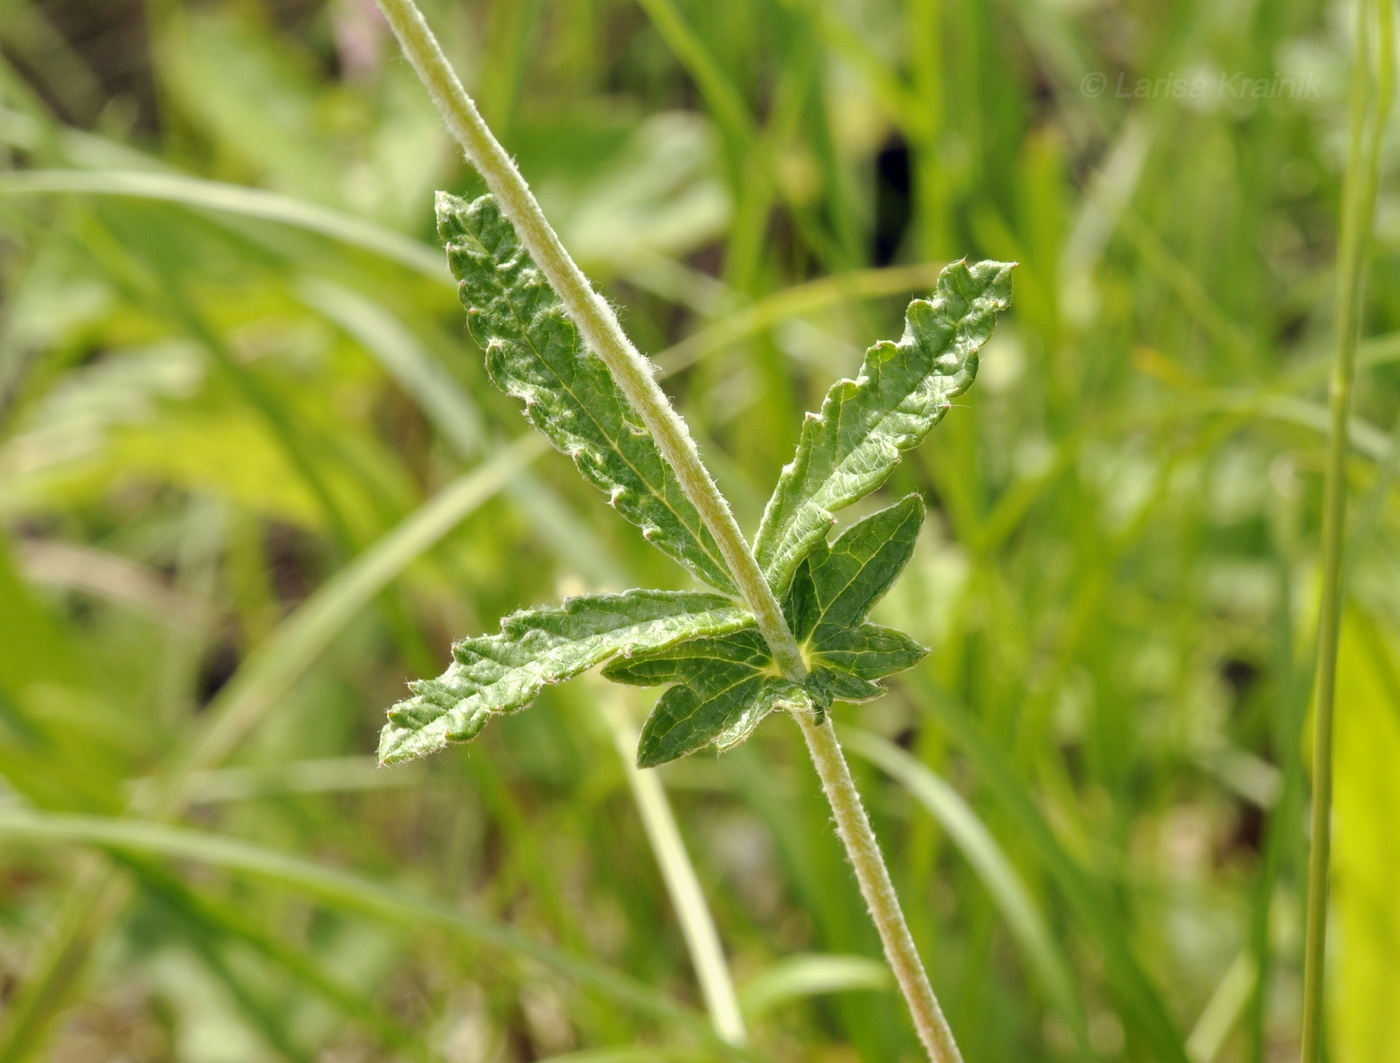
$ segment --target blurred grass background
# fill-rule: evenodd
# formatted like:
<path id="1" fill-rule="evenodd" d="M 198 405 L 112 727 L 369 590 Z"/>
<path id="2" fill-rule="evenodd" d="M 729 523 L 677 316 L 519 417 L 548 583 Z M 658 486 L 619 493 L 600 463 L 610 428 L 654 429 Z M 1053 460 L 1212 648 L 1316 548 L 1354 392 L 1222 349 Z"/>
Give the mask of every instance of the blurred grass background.
<path id="1" fill-rule="evenodd" d="M 488 387 L 431 230 L 431 190 L 478 191 L 368 0 L 3 0 L 0 4 L 0 989 L 0 1058 L 100 1061 L 679 1059 L 910 1061 L 917 1051 L 794 728 L 774 720 L 745 748 L 660 771 L 729 956 L 753 1034 L 747 1056 L 715 1045 L 604 706 L 641 720 L 648 698 L 590 681 L 559 688 L 464 749 L 403 770 L 374 770 L 375 732 L 408 677 L 441 671 L 452 637 L 493 628 L 501 614 L 587 588 L 684 585 Z M 795 441 L 800 416 L 873 340 L 898 333 L 904 303 L 959 255 L 1017 259 L 1015 307 L 987 350 L 979 383 L 889 486 L 929 498 L 933 519 L 884 616 L 935 648 L 882 702 L 837 711 L 930 973 L 970 1063 L 1082 1060 L 1267 1063 L 1296 1056 L 1303 896 L 1306 730 L 1351 5 L 1340 3 L 892 0 L 477 0 L 424 5 L 461 73 L 573 251 L 654 356 L 749 531 Z M 1351 587 L 1340 669 L 1330 1058 L 1343 1063 L 1400 1062 L 1400 611 L 1400 295 L 1400 202 L 1390 164 L 1382 179 L 1351 458 Z"/>

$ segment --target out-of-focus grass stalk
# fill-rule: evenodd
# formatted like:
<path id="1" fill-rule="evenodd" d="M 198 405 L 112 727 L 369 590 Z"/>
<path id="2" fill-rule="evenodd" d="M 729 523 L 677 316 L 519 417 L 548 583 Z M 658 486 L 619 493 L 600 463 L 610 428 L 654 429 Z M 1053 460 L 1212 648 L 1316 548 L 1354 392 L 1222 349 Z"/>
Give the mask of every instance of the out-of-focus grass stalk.
<path id="1" fill-rule="evenodd" d="M 791 286 L 755 302 L 705 327 L 656 355 L 655 360 L 666 375 L 688 368 L 712 353 L 790 318 L 844 302 L 904 293 L 933 287 L 941 268 L 939 264 L 919 263 L 906 266 L 876 268 L 838 274 Z"/>
<path id="2" fill-rule="evenodd" d="M 1351 88 L 1348 159 L 1343 188 L 1337 287 L 1336 352 L 1330 383 L 1331 434 L 1327 453 L 1322 538 L 1322 585 L 1318 629 L 1310 850 L 1308 870 L 1301 1063 L 1319 1063 L 1322 1056 L 1326 927 L 1331 831 L 1331 810 L 1336 673 L 1343 593 L 1348 425 L 1361 307 L 1363 274 L 1376 201 L 1382 141 L 1394 93 L 1394 22 L 1390 0 L 1365 0 L 1359 7 Z"/>
<path id="3" fill-rule="evenodd" d="M 0 195 L 71 193 L 123 197 L 182 203 L 190 207 L 280 223 L 313 232 L 371 252 L 439 282 L 449 281 L 440 256 L 419 242 L 373 222 L 315 204 L 268 191 L 172 173 L 150 173 L 130 171 L 60 169 L 0 173 Z"/>
<path id="4" fill-rule="evenodd" d="M 1228 1038 L 1249 1002 L 1257 980 L 1257 971 L 1252 957 L 1246 947 L 1226 970 L 1188 1038 L 1186 1048 L 1193 1063 L 1214 1063 L 1224 1048 Z"/>
<path id="5" fill-rule="evenodd" d="M 125 906 L 131 892 L 131 882 L 104 862 L 86 863 L 73 881 L 36 958 L 32 959 L 25 979 L 11 997 L 0 1030 L 0 1063 L 18 1063 L 33 1056 L 43 1045 L 55 1019 L 68 1002 L 74 984 L 80 981 L 93 948 L 107 927 Z"/>
<path id="6" fill-rule="evenodd" d="M 205 712 L 206 723 L 175 751 L 153 785 L 140 794 L 132 812 L 166 820 L 176 818 L 189 802 L 191 779 L 220 763 L 263 718 L 344 627 L 386 585 L 497 491 L 545 448 L 543 438 L 530 433 L 443 490 L 333 578 L 301 606 L 238 672 Z M 0 1063 L 13 1063 L 30 1057 L 40 1046 L 84 969 L 92 948 L 124 906 L 130 890 L 127 879 L 109 867 L 99 867 L 75 881 L 61 915 L 0 1025 Z"/>
<path id="7" fill-rule="evenodd" d="M 707 1009 L 717 1034 L 729 1044 L 742 1045 L 747 1041 L 747 1033 L 729 968 L 725 959 L 717 930 L 657 772 L 639 769 L 634 766 L 638 737 L 617 691 L 602 692 L 597 699 L 621 759 L 622 768 L 682 930 Z"/>
<path id="8" fill-rule="evenodd" d="M 659 1020 L 672 1022 L 710 1044 L 713 1036 L 700 1015 L 658 990 L 594 960 L 556 949 L 504 924 L 469 914 L 455 905 L 231 837 L 129 818 L 48 812 L 14 807 L 0 809 L 0 836 L 52 845 L 83 844 L 123 853 L 197 862 L 302 892 L 326 904 L 383 918 L 419 930 L 434 928 L 461 939 L 503 950 L 568 976 Z M 744 1048 L 713 1043 L 713 1052 L 723 1058 L 757 1063 L 758 1057 Z"/>

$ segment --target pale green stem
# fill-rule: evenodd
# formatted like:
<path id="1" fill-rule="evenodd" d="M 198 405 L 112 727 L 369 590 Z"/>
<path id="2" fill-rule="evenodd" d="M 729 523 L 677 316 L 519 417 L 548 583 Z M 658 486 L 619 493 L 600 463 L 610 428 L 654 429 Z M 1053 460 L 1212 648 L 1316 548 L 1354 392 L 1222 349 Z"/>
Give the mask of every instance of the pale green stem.
<path id="1" fill-rule="evenodd" d="M 888 961 L 908 1002 L 918 1034 L 931 1060 L 937 1063 L 959 1063 L 963 1060 L 919 957 L 881 851 L 831 723 L 818 723 L 812 713 L 794 712 L 834 814 L 837 831 L 856 872 L 860 890 L 880 934 Z"/>
<path id="2" fill-rule="evenodd" d="M 457 78 L 413 0 L 377 0 L 406 55 L 427 88 L 447 126 L 515 226 L 519 238 L 558 295 L 590 348 L 601 358 L 642 419 L 714 538 L 780 669 L 789 680 L 800 681 L 807 676 L 806 664 L 777 602 L 727 504 L 702 461 L 687 427 L 655 380 L 655 367 L 633 347 L 607 303 L 595 292 L 552 229 L 512 159 L 497 142 Z M 838 828 L 892 968 L 913 1015 L 915 1026 L 933 1063 L 961 1063 L 961 1058 L 924 972 L 875 837 L 829 721 L 820 723 L 800 712 L 794 714 L 803 729 Z"/>
<path id="3" fill-rule="evenodd" d="M 1322 1059 L 1325 965 L 1331 829 L 1335 693 L 1343 592 L 1349 414 L 1361 309 L 1362 281 L 1377 192 L 1381 144 L 1393 96 L 1393 13 L 1389 0 L 1365 0 L 1359 8 L 1351 96 L 1348 161 L 1344 183 L 1338 267 L 1336 353 L 1330 383 L 1331 430 L 1326 464 L 1322 537 L 1322 584 L 1318 631 L 1312 800 L 1304 969 L 1301 1057 L 1303 1063 L 1318 1063 Z"/>
<path id="4" fill-rule="evenodd" d="M 615 695 L 599 697 L 602 714 L 610 729 L 621 758 L 623 770 L 682 931 L 715 1033 L 729 1044 L 744 1045 L 747 1033 L 731 976 L 710 911 L 657 772 L 638 769 L 635 764 L 638 735 L 625 710 L 622 700 Z"/>

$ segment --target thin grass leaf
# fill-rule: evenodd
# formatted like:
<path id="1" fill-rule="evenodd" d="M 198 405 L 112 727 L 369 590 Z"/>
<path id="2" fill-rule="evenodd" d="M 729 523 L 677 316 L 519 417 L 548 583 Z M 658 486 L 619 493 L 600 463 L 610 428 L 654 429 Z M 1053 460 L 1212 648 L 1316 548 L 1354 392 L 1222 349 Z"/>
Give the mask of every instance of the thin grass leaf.
<path id="1" fill-rule="evenodd" d="M 41 844 L 79 843 L 122 852 L 191 860 L 304 892 L 335 908 L 371 914 L 418 929 L 434 926 L 462 938 L 490 946 L 545 966 L 654 1017 L 683 1025 L 710 1042 L 713 1038 L 704 1019 L 649 987 L 595 961 L 556 950 L 499 923 L 469 914 L 435 899 L 238 840 L 192 830 L 111 817 L 55 814 L 19 809 L 0 809 L 0 836 Z M 741 1056 L 741 1051 L 726 1047 L 722 1050 Z"/>
<path id="2" fill-rule="evenodd" d="M 832 954 L 806 954 L 787 957 L 774 963 L 747 981 L 740 992 L 740 1002 L 746 1016 L 752 1021 L 785 1003 L 816 995 L 856 991 L 886 991 L 894 987 L 887 965 L 864 956 Z"/>
<path id="3" fill-rule="evenodd" d="M 250 950 L 275 969 L 279 969 L 339 1010 L 346 1018 L 373 1031 L 382 1042 L 425 1060 L 430 1058 L 422 1033 L 415 1033 L 385 1013 L 374 1000 L 341 983 L 323 970 L 313 949 L 311 953 L 263 929 L 224 899 L 209 900 L 161 867 L 128 855 L 117 855 L 117 859 L 136 875 L 143 889 L 161 900 L 174 914 L 187 923 L 193 935 L 204 935 L 210 942 L 226 946 L 235 942 Z"/>
<path id="4" fill-rule="evenodd" d="M 755 544 L 755 554 L 770 584 L 780 591 L 787 587 L 802 559 L 834 524 L 834 513 L 868 495 L 887 479 L 905 451 L 919 444 L 950 407 L 953 399 L 971 386 L 977 370 L 977 352 L 990 336 L 997 314 L 1009 305 L 1011 264 L 997 262 L 955 263 L 942 271 L 932 300 L 914 300 L 907 311 L 905 333 L 898 342 L 882 341 L 869 350 L 857 379 L 838 381 L 828 393 L 819 413 L 807 415 L 794 461 L 786 466 L 766 509 Z"/>
<path id="5" fill-rule="evenodd" d="M 492 458 L 450 484 L 320 588 L 276 629 L 219 693 L 204 715 L 207 721 L 176 753 L 162 780 L 166 795 L 156 800 L 173 806 L 182 802 L 192 774 L 219 764 L 264 717 L 379 591 L 501 489 L 544 448 L 536 436 L 526 435 L 498 451 Z"/>
<path id="6" fill-rule="evenodd" d="M 1163 998 L 1130 947 L 1132 931 L 1119 906 L 1087 871 L 1068 853 L 999 748 L 963 706 L 925 682 L 923 690 L 939 718 L 976 767 L 989 790 L 1002 805 L 1059 890 L 1085 932 L 1095 941 L 1101 953 L 1108 987 L 1126 1027 L 1154 1058 L 1169 1063 L 1190 1063 L 1185 1051 L 1185 1040 Z"/>
<path id="7" fill-rule="evenodd" d="M 658 774 L 640 771 L 631 764 L 638 738 L 621 691 L 613 696 L 598 699 L 599 710 L 613 736 L 615 746 L 623 761 L 623 772 L 685 940 L 697 981 L 716 1034 L 730 1044 L 745 1044 L 749 1037 L 717 928 L 694 865 L 682 837 L 670 802 Z"/>
<path id="8" fill-rule="evenodd" d="M 485 351 L 488 374 L 500 389 L 524 402 L 527 419 L 573 460 L 583 477 L 608 495 L 611 506 L 642 530 L 644 537 L 703 581 L 722 591 L 736 592 L 716 542 L 637 414 L 600 358 L 588 351 L 574 323 L 490 195 L 470 202 L 440 192 L 437 203 L 438 226 L 474 337 Z"/>
<path id="9" fill-rule="evenodd" d="M 61 169 L 6 173 L 0 176 L 0 195 L 67 193 L 122 196 L 167 202 L 239 216 L 263 219 L 320 234 L 367 250 L 435 280 L 444 279 L 439 258 L 423 244 L 375 223 L 313 203 L 272 192 L 170 173 L 70 170 Z"/>
<path id="10" fill-rule="evenodd" d="M 384 765 L 409 760 L 475 737 L 493 715 L 527 707 L 544 687 L 572 677 L 619 654 L 657 649 L 690 639 L 730 632 L 752 622 L 749 614 L 722 596 L 690 592 L 632 590 L 617 594 L 589 595 L 568 600 L 561 606 L 522 611 L 504 619 L 499 635 L 465 639 L 453 645 L 454 662 L 440 678 L 410 683 L 413 696 L 393 706 L 380 740 L 379 759 Z"/>
<path id="11" fill-rule="evenodd" d="M 480 410 L 457 381 L 440 365 L 412 332 L 378 302 L 325 278 L 305 277 L 296 288 L 300 299 L 353 337 L 416 403 L 462 458 L 474 459 L 481 453 L 486 437 Z"/>

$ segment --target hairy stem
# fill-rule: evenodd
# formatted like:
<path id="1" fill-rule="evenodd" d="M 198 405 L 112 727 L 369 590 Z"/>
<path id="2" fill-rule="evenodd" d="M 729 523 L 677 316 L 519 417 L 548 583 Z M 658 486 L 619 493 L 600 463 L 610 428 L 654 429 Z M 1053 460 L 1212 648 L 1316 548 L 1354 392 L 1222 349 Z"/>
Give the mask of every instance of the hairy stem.
<path id="1" fill-rule="evenodd" d="M 1324 984 L 1330 852 L 1336 674 L 1343 594 L 1348 424 L 1361 306 L 1363 272 L 1377 194 L 1382 139 L 1394 92 L 1394 17 L 1389 0 L 1366 0 L 1359 7 L 1352 83 L 1348 160 L 1343 189 L 1336 318 L 1336 352 L 1330 380 L 1330 433 L 1325 476 L 1322 540 L 1322 582 L 1317 649 L 1311 838 L 1308 871 L 1301 1056 L 1303 1063 L 1320 1063 L 1323 1046 Z"/>
<path id="2" fill-rule="evenodd" d="M 886 957 L 909 1004 L 919 1038 L 934 1063 L 959 1063 L 963 1060 L 919 957 L 876 838 L 829 718 L 820 724 L 810 713 L 794 712 L 834 814 L 837 831 L 855 870 L 861 893 L 881 937 Z"/>
<path id="3" fill-rule="evenodd" d="M 807 667 L 779 605 L 729 507 L 700 458 L 689 430 L 657 383 L 654 365 L 641 355 L 626 336 L 610 307 L 595 291 L 555 234 L 514 162 L 497 141 L 453 71 L 414 0 L 377 0 L 404 52 L 428 90 L 448 128 L 516 228 L 519 238 L 560 298 L 590 348 L 603 360 L 627 398 L 634 406 L 713 536 L 781 671 L 795 682 L 806 678 Z M 830 724 L 796 712 L 844 843 L 892 968 L 913 1015 L 918 1032 L 933 1063 L 961 1063 L 961 1058 L 923 969 L 876 840 Z"/>
<path id="4" fill-rule="evenodd" d="M 638 736 L 619 696 L 601 696 L 600 706 L 622 760 L 623 769 L 684 936 L 713 1027 L 721 1039 L 730 1044 L 743 1045 L 748 1037 L 728 965 L 725 959 L 716 928 L 669 803 L 657 773 L 634 766 Z"/>
<path id="5" fill-rule="evenodd" d="M 761 572 L 728 505 L 699 456 L 694 440 L 657 382 L 654 365 L 642 356 L 626 336 L 611 308 L 593 288 L 560 241 L 515 164 L 496 139 L 461 84 L 413 0 L 377 0 L 407 56 L 421 78 L 450 131 L 494 195 L 528 252 L 554 289 L 591 350 L 600 357 L 653 436 L 662 455 L 673 468 L 682 487 L 715 538 L 722 555 L 772 652 L 785 672 L 806 676 L 806 669 L 778 603 Z"/>

